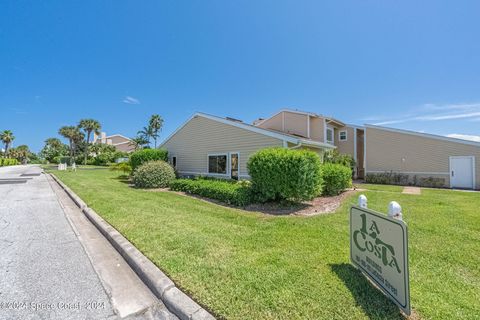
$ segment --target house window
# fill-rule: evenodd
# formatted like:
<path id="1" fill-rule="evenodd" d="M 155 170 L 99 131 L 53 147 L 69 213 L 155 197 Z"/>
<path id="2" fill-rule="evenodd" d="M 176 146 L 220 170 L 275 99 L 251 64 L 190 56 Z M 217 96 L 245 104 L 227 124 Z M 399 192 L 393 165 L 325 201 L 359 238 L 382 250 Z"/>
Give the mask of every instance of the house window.
<path id="1" fill-rule="evenodd" d="M 332 128 L 327 128 L 326 133 L 326 142 L 329 143 L 333 144 L 333 141 L 334 133 Z"/>
<path id="2" fill-rule="evenodd" d="M 177 158 L 178 157 L 174 156 L 172 158 L 172 166 L 175 170 L 177 166 Z"/>
<path id="3" fill-rule="evenodd" d="M 339 134 L 339 140 L 342 141 L 347 141 L 347 131 L 340 131 Z"/>
<path id="4" fill-rule="evenodd" d="M 220 154 L 218 155 L 209 155 L 208 158 L 208 173 L 221 174 L 226 174 L 227 172 L 227 155 L 225 154 Z"/>

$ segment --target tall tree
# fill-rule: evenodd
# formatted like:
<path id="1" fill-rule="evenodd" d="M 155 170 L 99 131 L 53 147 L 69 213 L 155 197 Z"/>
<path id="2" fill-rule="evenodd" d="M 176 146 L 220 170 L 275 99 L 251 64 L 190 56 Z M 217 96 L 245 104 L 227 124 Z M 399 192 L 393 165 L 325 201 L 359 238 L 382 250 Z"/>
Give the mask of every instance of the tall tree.
<path id="1" fill-rule="evenodd" d="M 164 122 L 163 118 L 159 115 L 157 114 L 153 114 L 155 115 L 152 115 L 149 122 L 149 126 L 151 129 L 152 133 L 152 137 L 154 140 L 154 147 L 157 148 L 157 140 L 159 136 L 159 132 L 160 133 L 163 126 L 163 122 Z"/>
<path id="2" fill-rule="evenodd" d="M 100 134 L 101 126 L 100 122 L 94 119 L 81 119 L 79 123 L 79 128 L 81 128 L 86 134 L 86 143 L 84 159 L 84 164 L 88 163 L 87 162 L 88 152 L 88 146 L 90 142 L 90 137 L 92 132 L 96 134 Z"/>
<path id="3" fill-rule="evenodd" d="M 0 139 L 4 144 L 5 148 L 4 153 L 6 158 L 8 155 L 8 150 L 11 144 L 15 138 L 12 131 L 8 130 L 4 130 L 4 131 L 0 133 Z"/>
<path id="4" fill-rule="evenodd" d="M 57 149 L 62 147 L 63 145 L 63 144 L 60 139 L 56 138 L 47 138 L 45 141 L 45 145 L 46 147 L 55 148 Z"/>
<path id="5" fill-rule="evenodd" d="M 132 145 L 134 147 L 135 151 L 141 149 L 150 142 L 143 137 L 144 136 L 136 136 L 138 137 L 131 138 L 130 145 Z"/>
<path id="6" fill-rule="evenodd" d="M 147 144 L 150 144 L 150 140 L 153 136 L 153 129 L 149 126 L 147 127 L 143 127 L 143 129 L 137 132 L 137 135 L 147 141 Z"/>
<path id="7" fill-rule="evenodd" d="M 31 153 L 28 146 L 26 145 L 21 145 L 13 149 L 15 149 L 15 155 L 14 157 L 20 162 L 24 164 L 27 162 Z"/>
<path id="8" fill-rule="evenodd" d="M 52 162 L 54 161 L 55 157 L 61 156 L 65 156 L 68 154 L 69 150 L 68 146 L 64 144 L 57 138 L 49 138 L 45 140 L 45 144 L 43 148 L 40 153 L 41 157 L 45 158 L 47 161 Z"/>
<path id="9" fill-rule="evenodd" d="M 68 139 L 69 143 L 70 157 L 73 157 L 74 155 L 75 142 L 78 141 L 79 137 L 82 135 L 77 126 L 64 126 L 59 129 L 59 134 L 65 138 Z M 82 139 L 83 141 L 83 136 Z"/>

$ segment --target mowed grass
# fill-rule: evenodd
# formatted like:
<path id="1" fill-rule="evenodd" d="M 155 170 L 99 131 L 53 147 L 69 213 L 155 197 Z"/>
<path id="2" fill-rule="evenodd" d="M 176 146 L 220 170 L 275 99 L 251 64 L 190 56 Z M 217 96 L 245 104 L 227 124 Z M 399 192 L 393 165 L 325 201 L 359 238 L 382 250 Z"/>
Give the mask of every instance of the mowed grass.
<path id="1" fill-rule="evenodd" d="M 356 195 L 351 196 L 335 214 L 312 217 L 275 217 L 224 207 L 196 199 L 167 192 L 151 192 L 131 188 L 114 173 L 106 170 L 79 170 L 75 172 L 53 172 L 174 280 L 178 286 L 220 318 L 240 319 L 397 319 L 402 317 L 395 305 L 369 284 L 349 262 L 349 205 L 356 201 Z M 421 196 L 401 194 L 401 188 L 370 185 L 364 193 L 368 198 L 370 208 L 385 211 L 389 201 L 396 200 L 402 205 L 409 232 L 411 299 L 416 318 L 431 319 L 476 319 L 480 314 L 480 193 L 424 189 Z"/>

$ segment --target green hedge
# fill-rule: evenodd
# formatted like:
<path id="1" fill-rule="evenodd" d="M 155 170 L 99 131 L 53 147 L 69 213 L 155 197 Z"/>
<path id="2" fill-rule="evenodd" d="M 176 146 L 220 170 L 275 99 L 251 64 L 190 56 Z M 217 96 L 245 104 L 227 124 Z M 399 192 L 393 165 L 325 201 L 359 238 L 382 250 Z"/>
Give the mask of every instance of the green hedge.
<path id="1" fill-rule="evenodd" d="M 169 186 L 171 182 L 175 179 L 175 174 L 173 168 L 167 163 L 163 161 L 150 161 L 142 165 L 135 170 L 133 176 L 133 182 L 135 187 L 142 188 L 164 188 Z"/>
<path id="2" fill-rule="evenodd" d="M 161 149 L 144 149 L 133 152 L 130 156 L 130 162 L 133 171 L 143 164 L 150 161 L 154 161 L 159 160 L 167 162 L 168 160 L 168 154 L 167 150 Z"/>
<path id="3" fill-rule="evenodd" d="M 324 163 L 331 163 L 340 164 L 345 166 L 351 168 L 352 172 L 352 177 L 356 163 L 352 155 L 347 154 L 343 154 L 339 153 L 337 149 L 335 149 L 325 152 L 324 157 L 323 156 Z"/>
<path id="4" fill-rule="evenodd" d="M 398 185 L 405 186 L 410 185 L 422 187 L 435 187 L 440 188 L 448 186 L 445 178 L 432 176 L 428 177 L 424 177 L 415 175 L 411 175 L 390 171 L 391 172 L 373 173 L 369 173 L 365 176 L 365 180 L 367 183 L 378 184 Z"/>
<path id="5" fill-rule="evenodd" d="M 5 166 L 18 165 L 19 163 L 17 159 L 13 158 L 0 158 L 0 166 Z"/>
<path id="6" fill-rule="evenodd" d="M 367 183 L 378 184 L 404 185 L 408 185 L 410 184 L 409 179 L 409 175 L 401 173 L 391 172 L 384 172 L 382 173 L 369 173 L 365 176 L 365 180 Z"/>
<path id="7" fill-rule="evenodd" d="M 291 200 L 295 201 L 310 200 L 321 194 L 322 186 L 321 161 L 318 155 L 314 152 L 306 150 L 293 150 L 282 148 L 267 148 L 259 151 L 252 155 L 249 160 L 247 165 L 252 181 L 252 186 L 256 200 L 261 202 L 283 200 Z"/>
<path id="8" fill-rule="evenodd" d="M 249 181 L 235 181 L 215 179 L 197 178 L 193 179 L 177 179 L 170 184 L 170 189 L 174 191 L 180 191 L 205 197 L 218 200 L 228 204 L 239 206 L 244 206 L 252 203 L 251 185 Z"/>
<path id="9" fill-rule="evenodd" d="M 337 195 L 352 185 L 352 173 L 350 168 L 346 166 L 339 164 L 330 163 L 326 163 L 322 165 L 322 175 L 324 184 L 323 189 L 323 195 Z"/>

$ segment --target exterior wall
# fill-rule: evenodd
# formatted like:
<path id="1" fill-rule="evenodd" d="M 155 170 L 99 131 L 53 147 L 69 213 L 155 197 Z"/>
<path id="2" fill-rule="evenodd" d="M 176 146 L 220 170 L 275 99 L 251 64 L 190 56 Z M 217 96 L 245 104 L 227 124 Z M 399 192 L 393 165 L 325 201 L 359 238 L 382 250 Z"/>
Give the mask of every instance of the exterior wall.
<path id="1" fill-rule="evenodd" d="M 449 156 L 475 156 L 475 165 L 476 189 L 480 189 L 480 147 L 471 145 L 425 137 L 410 134 L 366 127 L 366 173 L 385 172 L 390 171 L 407 174 L 411 176 L 444 178 L 448 188 L 450 184 L 450 177 Z"/>
<path id="2" fill-rule="evenodd" d="M 285 125 L 284 132 L 286 133 L 298 135 L 305 137 L 308 137 L 308 117 L 307 115 L 288 112 L 283 112 Z"/>
<path id="3" fill-rule="evenodd" d="M 113 145 L 115 145 L 121 143 L 130 141 L 130 140 L 123 137 L 114 135 L 115 136 L 111 136 L 107 138 L 111 140 Z"/>
<path id="4" fill-rule="evenodd" d="M 321 142 L 325 142 L 325 123 L 324 118 L 320 117 L 310 117 L 310 134 L 311 134 L 310 138 L 317 141 Z"/>
<path id="5" fill-rule="evenodd" d="M 265 121 L 258 125 L 258 127 L 266 129 L 270 129 L 278 131 L 283 131 L 283 117 L 282 113 L 278 113 L 278 114 L 270 118 L 265 120 Z"/>
<path id="6" fill-rule="evenodd" d="M 249 157 L 258 150 L 269 147 L 279 147 L 283 146 L 283 141 L 279 139 L 270 137 L 233 126 L 198 116 L 190 121 L 166 142 L 160 147 L 168 149 L 169 157 L 177 156 L 177 169 L 180 174 L 201 174 L 206 175 L 208 172 L 208 154 L 217 153 L 239 152 L 240 176 L 245 178 L 248 174 L 246 165 Z"/>
<path id="7" fill-rule="evenodd" d="M 291 134 L 299 135 L 304 137 L 308 137 L 308 129 L 310 126 L 310 139 L 321 142 L 324 142 L 325 128 L 324 118 L 305 115 L 286 111 L 283 111 L 259 124 L 258 127 L 267 129 L 271 129 Z M 308 126 L 308 119 L 310 119 L 310 123 Z"/>
<path id="8" fill-rule="evenodd" d="M 126 152 L 133 152 L 134 150 L 134 146 L 128 142 L 132 141 L 131 140 L 117 135 L 113 135 L 108 137 L 108 140 L 105 135 L 105 137 L 104 142 L 102 142 L 102 138 L 98 136 L 97 136 L 93 143 L 101 144 L 101 143 L 112 145 L 119 151 Z"/>
<path id="9" fill-rule="evenodd" d="M 135 151 L 135 146 L 129 143 L 124 143 L 122 144 L 115 145 L 115 147 L 118 151 L 127 152 L 131 152 Z"/>
<path id="10" fill-rule="evenodd" d="M 357 161 L 356 165 L 357 169 L 357 174 L 358 178 L 364 178 L 365 174 L 364 165 L 364 137 L 364 131 L 362 130 L 357 129 Z"/>
<path id="11" fill-rule="evenodd" d="M 348 154 L 354 157 L 354 128 L 350 127 L 342 127 L 340 128 L 335 128 L 334 131 L 334 143 L 337 148 L 338 152 L 342 154 Z M 340 141 L 339 138 L 339 132 L 341 131 L 347 131 L 347 141 Z"/>

